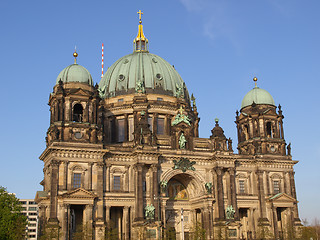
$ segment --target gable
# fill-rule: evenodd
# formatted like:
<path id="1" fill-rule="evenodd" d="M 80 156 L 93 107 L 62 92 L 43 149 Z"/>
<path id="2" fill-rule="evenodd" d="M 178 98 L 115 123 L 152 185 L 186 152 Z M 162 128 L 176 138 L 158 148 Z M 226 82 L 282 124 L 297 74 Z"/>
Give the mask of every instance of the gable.
<path id="1" fill-rule="evenodd" d="M 85 199 L 83 198 L 88 199 L 93 199 L 97 197 L 96 195 L 82 188 L 77 188 L 79 189 L 76 189 L 72 191 L 66 193 L 61 196 L 64 198 L 78 198 Z"/>
<path id="2" fill-rule="evenodd" d="M 269 198 L 268 200 L 275 203 L 279 203 L 284 202 L 288 203 L 289 202 L 294 203 L 298 202 L 294 198 L 285 193 L 279 193 Z"/>

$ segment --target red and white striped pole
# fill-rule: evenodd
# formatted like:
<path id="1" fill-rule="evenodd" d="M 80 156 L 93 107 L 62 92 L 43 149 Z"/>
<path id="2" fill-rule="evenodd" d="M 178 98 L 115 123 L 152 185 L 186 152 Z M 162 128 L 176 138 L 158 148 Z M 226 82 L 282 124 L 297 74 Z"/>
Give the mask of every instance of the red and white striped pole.
<path id="1" fill-rule="evenodd" d="M 103 77 L 104 71 L 104 45 L 102 42 L 102 72 L 101 79 Z"/>

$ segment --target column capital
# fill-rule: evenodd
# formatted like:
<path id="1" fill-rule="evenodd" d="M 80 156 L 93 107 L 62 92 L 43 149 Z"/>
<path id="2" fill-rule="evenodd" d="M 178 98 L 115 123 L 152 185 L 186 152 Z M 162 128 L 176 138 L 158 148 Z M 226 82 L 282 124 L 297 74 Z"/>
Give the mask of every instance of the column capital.
<path id="1" fill-rule="evenodd" d="M 55 160 L 51 160 L 50 165 L 53 167 L 58 167 L 60 165 L 61 161 Z"/>
<path id="2" fill-rule="evenodd" d="M 228 171 L 230 175 L 235 175 L 235 171 L 236 171 L 234 167 L 230 167 L 229 169 L 228 167 Z"/>
<path id="3" fill-rule="evenodd" d="M 102 168 L 106 165 L 102 162 L 97 162 L 96 166 L 99 168 Z"/>
<path id="4" fill-rule="evenodd" d="M 218 175 L 222 175 L 223 169 L 222 167 L 215 167 L 215 169 L 214 169 L 217 174 Z"/>
<path id="5" fill-rule="evenodd" d="M 140 163 L 136 163 L 134 166 L 134 169 L 137 171 L 142 171 L 144 164 Z"/>

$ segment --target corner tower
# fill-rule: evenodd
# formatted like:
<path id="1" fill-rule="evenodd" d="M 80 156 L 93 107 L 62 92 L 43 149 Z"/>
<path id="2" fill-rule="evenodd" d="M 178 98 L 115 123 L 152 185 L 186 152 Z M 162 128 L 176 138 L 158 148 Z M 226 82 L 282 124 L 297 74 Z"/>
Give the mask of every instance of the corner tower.
<path id="1" fill-rule="evenodd" d="M 278 107 L 278 113 L 272 96 L 265 90 L 257 87 L 257 77 L 253 78 L 255 83 L 255 87 L 245 95 L 242 101 L 240 112 L 236 111 L 236 120 L 238 135 L 238 149 L 240 154 L 269 154 L 286 155 L 285 143 L 283 127 L 283 117 L 280 104 Z"/>
<path id="2" fill-rule="evenodd" d="M 102 143 L 102 132 L 101 119 L 99 116 L 99 103 L 100 99 L 98 90 L 98 86 L 94 87 L 91 75 L 87 69 L 82 66 L 77 64 L 78 53 L 74 51 L 74 64 L 70 65 L 61 71 L 57 78 L 53 91 L 50 95 L 49 101 L 50 111 L 50 126 L 48 130 L 46 139 L 47 145 L 49 145 L 54 142 L 63 142 Z"/>

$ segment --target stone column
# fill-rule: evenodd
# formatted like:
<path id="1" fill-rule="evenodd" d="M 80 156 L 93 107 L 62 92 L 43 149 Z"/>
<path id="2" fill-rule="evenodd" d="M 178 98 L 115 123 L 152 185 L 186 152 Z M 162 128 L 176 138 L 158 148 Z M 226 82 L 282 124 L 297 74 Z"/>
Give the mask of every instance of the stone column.
<path id="1" fill-rule="evenodd" d="M 218 215 L 220 220 L 224 219 L 224 205 L 223 188 L 223 184 L 222 177 L 223 171 L 222 167 L 217 167 L 216 166 L 215 171 L 217 175 L 217 191 L 218 211 Z"/>
<path id="2" fill-rule="evenodd" d="M 110 169 L 111 165 L 110 164 L 106 164 L 106 192 L 110 192 Z"/>
<path id="3" fill-rule="evenodd" d="M 289 173 L 290 182 L 291 192 L 291 196 L 295 198 L 297 201 L 296 193 L 295 185 L 294 176 L 295 173 L 292 171 L 290 172 Z M 293 213 L 295 221 L 300 221 L 299 217 L 298 212 L 297 202 L 295 202 L 294 205 L 294 215 Z"/>
<path id="4" fill-rule="evenodd" d="M 260 219 L 263 221 L 268 221 L 266 213 L 266 206 L 265 195 L 263 185 L 263 171 L 259 170 L 257 170 L 258 186 L 258 197 L 259 201 L 260 215 Z"/>
<path id="5" fill-rule="evenodd" d="M 153 189 L 153 196 L 156 198 L 154 203 L 155 211 L 155 220 L 158 220 L 158 214 L 160 197 L 158 189 L 159 184 L 158 181 L 158 172 L 157 174 L 158 168 L 155 164 L 151 166 L 152 170 L 152 175 L 153 183 L 152 181 Z"/>
<path id="6" fill-rule="evenodd" d="M 126 170 L 125 175 L 125 186 L 124 191 L 125 191 L 129 192 L 129 187 L 130 183 L 129 182 L 129 177 L 130 171 L 129 166 L 125 166 Z"/>
<path id="7" fill-rule="evenodd" d="M 235 215 L 234 216 L 237 221 L 239 218 L 239 212 L 237 206 L 236 192 L 235 177 L 235 168 L 229 168 L 228 171 L 229 171 L 230 185 L 231 199 L 231 203 L 235 211 Z"/>
<path id="8" fill-rule="evenodd" d="M 85 218 L 86 220 L 84 226 L 88 229 L 86 229 L 88 232 L 89 236 L 93 235 L 93 204 L 87 204 L 85 208 L 85 214 L 86 214 Z"/>
<path id="9" fill-rule="evenodd" d="M 92 169 L 93 163 L 88 163 L 88 190 L 91 191 L 92 189 Z"/>
<path id="10" fill-rule="evenodd" d="M 202 209 L 201 210 L 203 217 L 203 226 L 206 231 L 206 239 L 210 239 L 211 235 L 211 225 L 212 227 L 210 220 L 210 212 L 208 208 L 206 207 Z"/>
<path id="11" fill-rule="evenodd" d="M 271 193 L 270 188 L 270 184 L 269 171 L 264 172 L 266 173 L 265 176 L 266 174 L 266 179 L 267 191 L 267 195 L 270 195 Z"/>
<path id="12" fill-rule="evenodd" d="M 128 135 L 129 136 L 128 130 L 129 132 L 128 128 L 129 130 L 128 125 L 128 114 L 124 114 L 124 141 L 128 141 L 129 139 Z"/>
<path id="13" fill-rule="evenodd" d="M 165 133 L 166 135 L 170 135 L 171 120 L 171 116 L 170 115 L 166 115 L 165 118 Z"/>
<path id="14" fill-rule="evenodd" d="M 70 213 L 69 215 L 70 209 L 70 204 L 63 204 L 63 212 L 62 229 L 62 233 L 64 237 L 64 239 L 68 240 L 69 238 L 69 230 L 70 218 L 69 220 Z"/>
<path id="15" fill-rule="evenodd" d="M 142 221 L 143 219 L 143 179 L 143 164 L 137 164 L 135 165 L 136 171 L 136 176 L 135 187 L 136 185 L 135 207 L 136 215 L 135 213 L 136 218 L 135 221 Z"/>
<path id="16" fill-rule="evenodd" d="M 158 113 L 153 113 L 153 133 L 157 134 L 157 130 L 158 124 L 157 125 L 158 121 Z"/>
<path id="17" fill-rule="evenodd" d="M 108 229 L 110 226 L 109 227 L 110 221 L 110 206 L 106 206 L 106 213 L 105 211 L 106 217 L 106 222 Z"/>
<path id="18" fill-rule="evenodd" d="M 98 162 L 96 166 L 97 166 L 97 193 L 98 197 L 97 206 L 97 218 L 102 221 L 103 217 L 103 190 L 104 181 L 103 177 L 104 163 L 102 162 Z"/>
<path id="19" fill-rule="evenodd" d="M 69 163 L 68 161 L 64 161 L 64 168 L 63 183 L 63 190 L 67 190 L 68 182 L 67 183 L 68 177 L 68 163 Z"/>
<path id="20" fill-rule="evenodd" d="M 58 187 L 59 169 L 59 161 L 53 160 L 52 160 L 50 164 L 51 166 L 51 179 L 50 200 L 50 219 L 53 220 L 57 220 L 57 199 Z"/>
<path id="21" fill-rule="evenodd" d="M 275 239 L 278 239 L 279 237 L 278 225 L 277 221 L 278 223 L 277 215 L 277 211 L 276 207 L 272 204 L 273 219 L 274 225 L 274 233 Z"/>
<path id="22" fill-rule="evenodd" d="M 129 232 L 130 226 L 129 212 L 129 208 L 128 206 L 124 206 L 123 211 L 123 223 L 122 223 L 124 227 L 124 238 L 125 240 L 129 240 L 130 238 Z"/>

